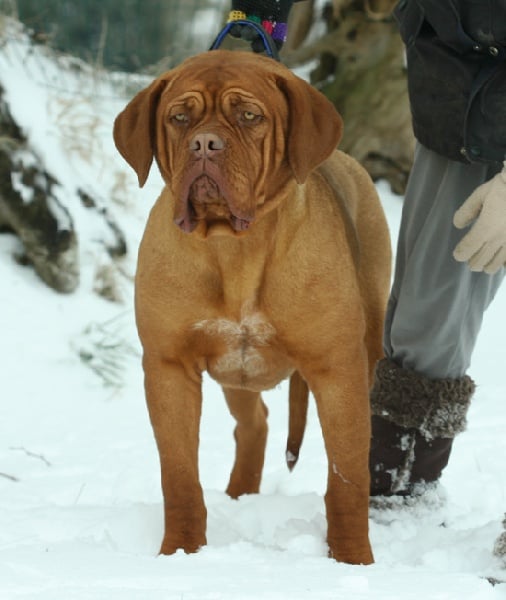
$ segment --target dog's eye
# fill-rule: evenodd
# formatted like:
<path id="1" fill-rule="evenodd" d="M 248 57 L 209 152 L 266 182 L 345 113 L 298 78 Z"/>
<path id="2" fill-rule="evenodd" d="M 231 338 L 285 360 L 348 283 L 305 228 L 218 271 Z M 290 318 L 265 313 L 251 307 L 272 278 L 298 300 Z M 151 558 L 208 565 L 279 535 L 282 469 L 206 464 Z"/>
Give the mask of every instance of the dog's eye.
<path id="1" fill-rule="evenodd" d="M 171 120 L 175 121 L 178 124 L 184 124 L 188 122 L 188 116 L 184 113 L 177 113 L 171 116 Z"/>
<path id="2" fill-rule="evenodd" d="M 245 110 L 241 112 L 240 117 L 241 121 L 244 123 L 249 125 L 258 123 L 262 120 L 263 116 L 260 114 L 250 111 Z"/>

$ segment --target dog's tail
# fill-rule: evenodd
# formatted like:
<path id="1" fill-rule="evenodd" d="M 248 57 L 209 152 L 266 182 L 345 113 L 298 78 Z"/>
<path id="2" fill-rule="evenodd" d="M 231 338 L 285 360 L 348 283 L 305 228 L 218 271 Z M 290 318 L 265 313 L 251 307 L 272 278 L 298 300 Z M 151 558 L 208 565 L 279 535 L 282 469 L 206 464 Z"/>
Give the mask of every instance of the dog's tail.
<path id="1" fill-rule="evenodd" d="M 291 472 L 297 463 L 306 425 L 309 391 L 308 386 L 301 376 L 298 371 L 295 371 L 290 378 L 289 391 L 289 427 L 286 451 L 286 463 Z"/>

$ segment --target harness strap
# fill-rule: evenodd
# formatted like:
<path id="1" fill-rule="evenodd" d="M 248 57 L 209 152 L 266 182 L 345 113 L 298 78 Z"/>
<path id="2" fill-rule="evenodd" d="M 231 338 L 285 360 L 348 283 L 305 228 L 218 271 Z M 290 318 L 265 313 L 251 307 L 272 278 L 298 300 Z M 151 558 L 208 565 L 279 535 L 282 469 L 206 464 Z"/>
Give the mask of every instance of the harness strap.
<path id="1" fill-rule="evenodd" d="M 284 25 L 284 35 L 286 36 L 286 24 L 282 23 L 273 24 L 269 22 L 265 21 L 262 26 L 259 22 L 254 21 L 250 16 L 246 18 L 235 18 L 227 23 L 215 39 L 209 49 L 214 50 L 218 49 L 228 34 L 232 32 L 234 36 L 233 30 L 238 26 L 242 28 L 238 36 L 236 33 L 234 37 L 241 37 L 253 44 L 256 40 L 260 40 L 266 55 L 275 60 L 280 61 L 278 50 L 275 41 L 264 27 L 271 28 L 271 31 L 277 30 L 278 27 Z M 232 11 L 230 16 L 234 15 L 236 17 L 246 15 L 240 11 Z M 283 30 L 282 26 L 279 33 Z"/>

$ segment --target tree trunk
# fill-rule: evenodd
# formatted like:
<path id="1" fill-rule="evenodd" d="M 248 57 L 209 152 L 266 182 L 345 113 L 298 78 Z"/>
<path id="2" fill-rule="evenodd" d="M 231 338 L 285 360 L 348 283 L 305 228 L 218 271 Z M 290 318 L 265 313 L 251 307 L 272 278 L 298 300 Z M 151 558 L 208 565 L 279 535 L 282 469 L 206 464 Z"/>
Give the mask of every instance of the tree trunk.
<path id="1" fill-rule="evenodd" d="M 40 162 L 29 147 L 20 129 L 14 121 L 3 98 L 3 90 L 0 86 L 0 227 L 15 232 L 23 244 L 28 262 L 32 263 L 37 273 L 49 286 L 61 292 L 73 292 L 79 281 L 79 271 L 76 235 L 71 217 L 55 196 L 54 187 L 59 183 L 40 167 Z"/>
<path id="2" fill-rule="evenodd" d="M 353 156 L 363 164 L 375 180 L 383 178 L 389 181 L 393 191 L 403 194 L 412 162 L 414 143 L 406 82 L 403 45 L 391 15 L 393 0 L 334 0 L 333 6 L 328 5 L 325 14 L 329 32 L 312 43 L 295 49 L 290 43 L 283 59 L 287 65 L 293 67 L 318 58 L 319 65 L 311 74 L 311 81 L 334 103 L 344 120 L 344 136 L 339 148 Z M 296 30 L 300 30 L 303 26 L 299 24 Z"/>
<path id="3" fill-rule="evenodd" d="M 23 245 L 24 256 L 20 257 L 22 264 L 32 264 L 36 272 L 47 285 L 59 292 L 66 293 L 73 292 L 79 284 L 80 272 L 78 238 L 74 222 L 68 209 L 61 201 L 57 194 L 58 182 L 54 176 L 43 169 L 42 162 L 32 148 L 12 116 L 4 99 L 4 91 L 0 85 L 0 231 L 11 231 L 18 236 Z M 127 250 L 125 237 L 100 200 L 81 189 L 77 189 L 77 194 L 83 206 L 94 213 L 97 223 L 97 229 L 106 232 L 107 241 L 103 243 L 112 259 L 125 255 Z M 94 291 L 111 300 L 118 300 L 117 294 L 112 292 L 110 280 L 105 281 L 103 271 L 96 273 Z"/>

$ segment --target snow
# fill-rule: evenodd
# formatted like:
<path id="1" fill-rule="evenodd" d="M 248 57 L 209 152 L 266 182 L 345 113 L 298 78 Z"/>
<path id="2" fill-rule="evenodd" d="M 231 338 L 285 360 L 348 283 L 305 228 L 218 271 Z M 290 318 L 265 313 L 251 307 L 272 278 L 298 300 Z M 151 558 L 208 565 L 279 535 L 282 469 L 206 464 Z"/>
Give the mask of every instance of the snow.
<path id="1" fill-rule="evenodd" d="M 82 273 L 80 288 L 72 295 L 59 295 L 47 288 L 29 267 L 18 265 L 11 256 L 21 251 L 20 242 L 10 234 L 0 234 L 0 347 L 2 368 L 0 414 L 0 600 L 145 600 L 312 599 L 495 600 L 506 597 L 506 585 L 492 586 L 486 578 L 505 579 L 505 570 L 492 552 L 506 507 L 506 427 L 504 361 L 506 290 L 501 290 L 486 316 L 470 373 L 479 384 L 470 410 L 468 430 L 458 437 L 440 488 L 419 502 L 392 501 L 387 505 L 371 507 L 370 532 L 376 563 L 369 567 L 340 564 L 326 557 L 324 503 L 326 467 L 319 423 L 311 403 L 307 431 L 298 464 L 291 474 L 286 468 L 287 390 L 285 383 L 264 396 L 269 408 L 269 439 L 261 493 L 233 501 L 224 494 L 233 457 L 232 422 L 217 384 L 205 379 L 201 439 L 200 470 L 208 511 L 208 545 L 195 555 L 156 556 L 162 536 L 162 505 L 157 454 L 144 402 L 140 351 L 133 320 L 131 275 L 145 218 L 161 184 L 154 171 L 144 190 L 138 190 L 135 176 L 116 154 L 111 137 L 112 120 L 126 102 L 110 78 L 89 79 L 89 74 L 26 46 L 23 36 L 13 29 L 0 50 L 0 82 L 6 89 L 11 108 L 48 169 L 58 174 L 74 222 L 79 224 Z M 97 225 L 76 199 L 76 189 L 91 187 L 102 197 L 127 236 L 129 252 L 117 269 L 124 295 L 123 304 L 110 303 L 93 293 L 94 274 L 105 257 L 97 244 Z M 381 181 L 378 186 L 394 239 L 398 226 L 402 201 Z M 67 111 L 53 109 L 65 104 Z"/>

